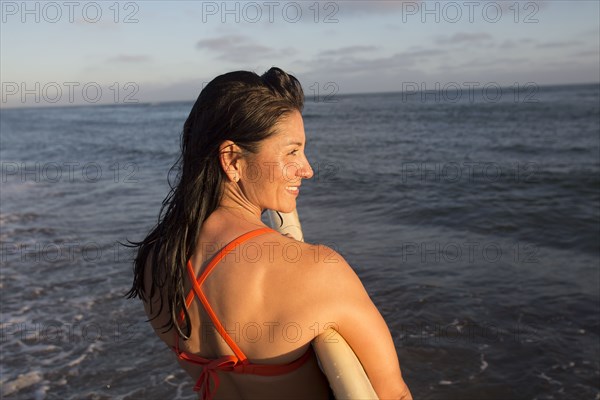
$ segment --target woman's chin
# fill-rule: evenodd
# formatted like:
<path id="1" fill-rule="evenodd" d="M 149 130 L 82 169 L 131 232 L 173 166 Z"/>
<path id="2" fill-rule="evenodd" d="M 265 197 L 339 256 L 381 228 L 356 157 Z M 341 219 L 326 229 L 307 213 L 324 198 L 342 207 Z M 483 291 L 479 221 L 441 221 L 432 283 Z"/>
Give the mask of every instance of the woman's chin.
<path id="1" fill-rule="evenodd" d="M 277 211 L 283 213 L 289 213 L 293 212 L 296 208 L 296 205 L 294 201 L 294 204 L 279 205 L 272 210 Z"/>
<path id="2" fill-rule="evenodd" d="M 292 207 L 288 208 L 283 208 L 276 210 L 282 213 L 290 213 L 294 211 L 295 209 L 295 207 Z"/>

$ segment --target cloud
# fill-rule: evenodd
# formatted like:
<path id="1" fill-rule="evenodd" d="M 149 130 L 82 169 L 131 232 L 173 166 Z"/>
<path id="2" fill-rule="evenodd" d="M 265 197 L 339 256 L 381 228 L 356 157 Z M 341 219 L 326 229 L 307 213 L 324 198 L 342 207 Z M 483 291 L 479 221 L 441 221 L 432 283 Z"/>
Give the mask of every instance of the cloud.
<path id="1" fill-rule="evenodd" d="M 332 17 L 336 17 L 337 11 L 343 15 L 364 16 L 365 14 L 386 15 L 405 12 L 411 14 L 416 13 L 422 13 L 426 10 L 437 8 L 442 9 L 445 5 L 444 1 L 435 5 L 426 3 L 422 0 L 397 0 L 393 1 L 387 0 L 371 0 L 367 1 L 351 0 L 352 1 L 330 2 L 324 2 L 321 11 L 322 13 L 326 14 L 330 12 Z M 519 10 L 534 19 L 540 10 L 545 10 L 550 5 L 551 1 L 539 1 L 533 2 L 529 0 L 497 1 L 499 0 L 485 0 L 482 2 L 477 2 L 470 5 L 466 5 L 462 2 L 455 2 L 458 7 L 465 13 L 469 12 L 469 7 L 474 7 L 478 10 L 489 4 L 499 8 L 504 13 L 514 12 L 515 7 L 519 7 Z M 334 9 L 334 6 L 324 6 L 332 2 L 339 9 Z"/>
<path id="2" fill-rule="evenodd" d="M 600 56 L 600 51 L 596 50 L 591 50 L 593 51 L 585 51 L 579 52 L 572 54 L 572 56 L 577 57 L 594 57 L 596 58 Z"/>
<path id="3" fill-rule="evenodd" d="M 196 47 L 200 49 L 203 48 L 207 48 L 213 50 L 221 50 L 228 49 L 232 48 L 236 46 L 241 42 L 246 40 L 245 37 L 238 35 L 232 35 L 228 36 L 225 36 L 214 38 L 200 40 L 196 43 Z"/>
<path id="4" fill-rule="evenodd" d="M 600 36 L 600 27 L 598 27 L 584 31 L 581 35 L 585 37 L 585 36 L 589 36 L 596 37 Z"/>
<path id="5" fill-rule="evenodd" d="M 362 16 L 366 13 L 373 14 L 389 14 L 398 12 L 402 12 L 405 8 L 410 7 L 411 11 L 415 7 L 420 7 L 421 0 L 413 1 L 401 0 L 399 1 L 345 1 L 338 3 L 340 12 L 347 14 L 354 14 Z M 323 11 L 328 11 L 327 9 Z"/>
<path id="6" fill-rule="evenodd" d="M 303 67 L 306 76 L 333 76 L 340 79 L 362 76 L 369 76 L 384 75 L 390 77 L 396 74 L 396 76 L 402 76 L 408 72 L 412 75 L 426 62 L 430 59 L 442 56 L 446 53 L 445 49 L 439 48 L 427 49 L 417 48 L 383 57 L 361 56 L 363 54 L 358 52 L 352 53 L 344 53 L 345 47 L 326 52 L 321 52 L 315 58 L 308 60 L 297 60 L 297 63 Z"/>
<path id="7" fill-rule="evenodd" d="M 290 48 L 284 49 L 276 49 L 255 43 L 246 37 L 238 35 L 230 35 L 219 37 L 199 40 L 196 44 L 196 48 L 200 50 L 208 50 L 217 53 L 217 58 L 221 60 L 235 62 L 246 62 L 250 59 L 255 59 L 258 57 L 271 57 L 286 56 L 292 54 L 294 50 Z"/>
<path id="8" fill-rule="evenodd" d="M 348 56 L 355 53 L 359 53 L 373 51 L 377 49 L 377 47 L 372 45 L 364 46 L 357 45 L 355 46 L 350 46 L 339 48 L 338 49 L 321 51 L 317 56 Z"/>
<path id="9" fill-rule="evenodd" d="M 121 54 L 114 57 L 108 59 L 109 62 L 126 63 L 143 63 L 151 61 L 151 57 L 146 55 Z"/>
<path id="10" fill-rule="evenodd" d="M 518 64 L 525 64 L 531 60 L 525 57 L 495 57 L 475 58 L 457 65 L 448 68 L 459 69 L 464 69 L 464 70 L 481 68 L 479 69 L 500 68 L 504 68 Z"/>
<path id="11" fill-rule="evenodd" d="M 517 47 L 518 45 L 519 44 L 514 41 L 509 39 L 507 40 L 506 40 L 498 46 L 499 48 L 506 49 L 513 49 Z"/>
<path id="12" fill-rule="evenodd" d="M 444 45 L 451 44 L 467 43 L 482 42 L 491 40 L 492 36 L 489 34 L 484 32 L 476 33 L 458 32 L 451 36 L 439 37 L 434 41 L 438 44 Z"/>
<path id="13" fill-rule="evenodd" d="M 538 0 L 534 2 L 528 0 L 506 1 L 490 0 L 486 0 L 482 3 L 487 4 L 493 3 L 493 5 L 500 8 L 503 13 L 515 13 L 515 9 L 518 9 L 524 15 L 520 18 L 522 19 L 526 17 L 533 19 L 540 16 L 537 13 L 541 10 L 545 10 L 551 5 L 552 1 L 548 0 Z M 475 5 L 475 7 L 479 7 L 481 5 Z"/>
<path id="14" fill-rule="evenodd" d="M 350 1 L 327 2 L 321 2 L 321 15 L 327 15 L 334 19 L 340 16 L 363 17 L 368 14 L 373 15 L 392 15 L 397 14 L 407 16 L 423 16 L 426 11 L 435 10 L 441 11 L 449 3 L 455 7 L 459 8 L 462 14 L 467 15 L 472 6 L 478 13 L 486 7 L 491 6 L 492 10 L 498 8 L 501 13 L 505 15 L 512 15 L 517 8 L 522 15 L 521 18 L 527 18 L 531 20 L 539 19 L 540 12 L 546 10 L 552 2 L 548 0 L 540 0 L 533 2 L 529 0 L 514 0 L 510 1 L 488 0 L 466 4 L 469 2 L 432 2 L 428 3 L 422 0 L 371 0 L 367 1 L 357 0 L 348 0 Z"/>
<path id="15" fill-rule="evenodd" d="M 441 48 L 432 48 L 430 49 L 415 49 L 404 52 L 401 54 L 405 57 L 418 58 L 422 58 L 430 56 L 438 56 L 446 52 L 445 51 L 445 50 Z"/>
<path id="16" fill-rule="evenodd" d="M 371 65 L 375 67 L 379 65 L 384 66 L 393 67 L 393 62 L 398 62 L 402 65 L 411 64 L 418 60 L 432 56 L 436 58 L 447 51 L 442 48 L 434 48 L 426 49 L 419 47 L 414 47 L 408 50 L 388 56 L 380 57 L 375 58 L 371 56 L 364 58 L 364 53 L 373 51 L 379 48 L 375 46 L 350 46 L 318 52 L 316 59 L 304 61 L 305 64 L 316 66 L 327 62 L 331 66 L 335 64 L 350 64 L 355 63 L 362 66 Z"/>
<path id="17" fill-rule="evenodd" d="M 582 44 L 582 42 L 580 41 L 564 41 L 560 42 L 549 42 L 541 43 L 537 44 L 536 48 L 557 48 L 574 46 Z"/>

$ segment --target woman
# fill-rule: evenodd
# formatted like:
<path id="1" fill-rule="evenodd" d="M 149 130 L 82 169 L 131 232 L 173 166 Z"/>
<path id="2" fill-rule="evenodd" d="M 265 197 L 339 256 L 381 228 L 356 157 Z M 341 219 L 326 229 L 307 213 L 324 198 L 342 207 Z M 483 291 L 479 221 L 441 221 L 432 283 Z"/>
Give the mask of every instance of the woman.
<path id="1" fill-rule="evenodd" d="M 156 334 L 177 354 L 180 364 L 196 382 L 195 388 L 203 398 L 324 399 L 330 395 L 327 380 L 321 372 L 310 343 L 329 327 L 334 327 L 354 348 L 380 399 L 410 399 L 410 393 L 402 378 L 394 345 L 387 326 L 352 269 L 340 255 L 325 246 L 307 244 L 282 235 L 263 225 L 261 214 L 266 208 L 288 213 L 295 210 L 302 180 L 311 178 L 313 173 L 304 151 L 306 141 L 301 113 L 304 99 L 300 82 L 276 67 L 261 76 L 251 72 L 239 71 L 218 76 L 203 89 L 184 125 L 179 182 L 163 203 L 158 224 L 139 246 L 134 268 L 134 282 L 128 296 L 141 298 Z"/>

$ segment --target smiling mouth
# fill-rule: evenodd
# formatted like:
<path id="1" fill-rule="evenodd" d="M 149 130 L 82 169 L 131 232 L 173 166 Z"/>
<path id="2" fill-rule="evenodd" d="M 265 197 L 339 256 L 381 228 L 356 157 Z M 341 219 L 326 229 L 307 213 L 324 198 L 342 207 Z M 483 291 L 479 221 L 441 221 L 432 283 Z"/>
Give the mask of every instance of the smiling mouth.
<path id="1" fill-rule="evenodd" d="M 299 192 L 299 186 L 288 186 L 287 185 L 286 190 L 294 194 L 298 194 Z"/>

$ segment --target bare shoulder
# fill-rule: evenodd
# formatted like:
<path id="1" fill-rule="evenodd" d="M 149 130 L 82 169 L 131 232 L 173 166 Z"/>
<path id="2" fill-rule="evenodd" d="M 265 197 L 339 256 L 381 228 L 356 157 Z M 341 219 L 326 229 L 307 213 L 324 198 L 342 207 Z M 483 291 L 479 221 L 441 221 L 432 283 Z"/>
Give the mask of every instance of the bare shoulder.
<path id="1" fill-rule="evenodd" d="M 268 256 L 268 261 L 278 263 L 284 262 L 287 265 L 292 265 L 306 267 L 315 267 L 321 263 L 330 264 L 339 262 L 340 255 L 331 248 L 321 244 L 313 244 L 296 240 L 288 236 L 276 232 L 272 232 L 261 237 L 260 240 L 263 250 L 263 255 Z"/>
<path id="2" fill-rule="evenodd" d="M 305 312 L 310 315 L 310 320 L 330 320 L 346 310 L 351 309 L 353 303 L 371 302 L 359 278 L 352 268 L 337 251 L 325 245 L 300 242 L 286 237 L 281 237 L 280 244 L 279 258 L 275 257 L 274 263 L 278 265 L 277 269 L 280 273 L 271 275 L 277 279 L 281 297 L 281 307 Z M 295 293 L 294 297 L 288 294 Z"/>
<path id="3" fill-rule="evenodd" d="M 280 251 L 275 250 L 276 256 L 274 261 L 291 269 L 286 272 L 295 273 L 303 284 L 310 284 L 311 287 L 335 283 L 330 280 L 335 277 L 343 281 L 347 279 L 354 280 L 359 280 L 351 267 L 346 261 L 337 251 L 332 248 L 322 244 L 314 244 L 297 241 L 288 237 L 281 236 L 276 245 Z"/>
<path id="4" fill-rule="evenodd" d="M 298 289 L 294 305 L 296 310 L 303 310 L 305 321 L 315 321 L 312 326 L 318 327 L 320 333 L 329 328 L 335 329 L 347 340 L 363 365 L 376 391 L 381 398 L 410 398 L 410 392 L 403 381 L 394 343 L 386 323 L 371 299 L 358 276 L 342 255 L 333 249 L 323 245 L 304 244 L 299 246 L 317 258 L 307 259 L 306 263 L 297 267 L 294 272 L 295 276 L 294 287 Z"/>
<path id="5" fill-rule="evenodd" d="M 341 290 L 347 294 L 360 295 L 364 292 L 364 288 L 358 276 L 341 254 L 331 247 L 321 244 L 302 244 L 306 246 L 304 250 L 308 255 L 304 265 L 307 271 L 297 271 L 301 273 L 302 279 L 310 292 L 320 292 L 326 296 L 329 302 L 341 295 Z"/>
<path id="6" fill-rule="evenodd" d="M 332 289 L 333 286 L 340 287 L 347 286 L 349 282 L 360 283 L 352 269 L 339 253 L 327 246 L 320 244 L 313 244 L 297 241 L 291 238 L 277 234 L 264 236 L 262 247 L 269 252 L 263 255 L 263 259 L 271 267 L 268 276 L 276 282 L 271 282 L 275 287 L 279 287 L 283 292 L 295 291 L 298 295 L 293 297 L 295 305 L 304 300 L 313 302 L 321 300 L 326 301 L 324 297 L 326 289 Z"/>

